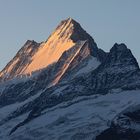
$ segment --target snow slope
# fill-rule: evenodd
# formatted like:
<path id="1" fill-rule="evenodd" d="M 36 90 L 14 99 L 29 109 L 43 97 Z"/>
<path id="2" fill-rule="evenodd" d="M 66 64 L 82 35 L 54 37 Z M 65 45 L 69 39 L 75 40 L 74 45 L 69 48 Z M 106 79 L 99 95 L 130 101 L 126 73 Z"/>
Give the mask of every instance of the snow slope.
<path id="1" fill-rule="evenodd" d="M 5 131 L 5 135 L 4 133 L 0 133 L 1 140 L 6 140 L 6 138 L 9 140 L 13 140 L 11 139 L 18 140 L 19 138 L 22 140 L 26 139 L 33 140 L 52 140 L 52 139 L 56 140 L 60 139 L 63 140 L 67 139 L 68 140 L 72 139 L 81 140 L 94 140 L 95 136 L 101 132 L 102 131 L 109 127 L 110 122 L 117 114 L 121 112 L 128 107 L 132 105 L 136 105 L 139 104 L 140 93 L 139 89 L 138 91 L 132 90 L 134 91 L 126 91 L 117 93 L 113 93 L 105 95 L 101 95 L 99 94 L 88 97 L 89 96 L 80 97 L 71 101 L 66 102 L 59 104 L 59 105 L 49 109 L 44 110 L 42 115 L 25 125 L 20 127 L 17 131 L 10 136 L 8 136 L 8 135 L 10 131 L 11 127 L 7 127 L 18 123 L 23 120 L 23 117 L 21 117 L 14 119 L 9 122 L 4 124 L 0 129 L 1 132 Z"/>

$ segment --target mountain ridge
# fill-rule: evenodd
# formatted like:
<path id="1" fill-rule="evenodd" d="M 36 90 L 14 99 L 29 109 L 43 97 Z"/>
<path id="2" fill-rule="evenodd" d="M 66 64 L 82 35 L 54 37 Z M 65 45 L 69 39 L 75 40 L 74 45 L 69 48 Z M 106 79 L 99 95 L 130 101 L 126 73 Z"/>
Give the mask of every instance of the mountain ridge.
<path id="1" fill-rule="evenodd" d="M 92 37 L 82 29 L 79 23 L 72 19 L 68 18 L 60 23 L 58 26 L 50 36 L 46 42 L 38 43 L 32 40 L 28 40 L 10 63 L 5 67 L 6 71 L 1 77 L 0 88 L 0 138 L 3 140 L 7 139 L 10 140 L 23 140 L 27 139 L 32 140 L 36 139 L 41 140 L 74 139 L 79 140 L 83 139 L 90 140 L 94 140 L 99 137 L 104 137 L 104 132 L 109 129 L 110 135 L 112 131 L 112 126 L 109 122 L 115 122 L 113 129 L 120 124 L 120 130 L 124 130 L 123 121 L 125 125 L 131 119 L 133 124 L 134 113 L 137 112 L 136 117 L 139 116 L 139 108 L 128 112 L 130 105 L 139 105 L 140 91 L 140 70 L 136 59 L 124 43 L 119 44 L 115 43 L 108 53 L 97 47 L 97 45 Z M 33 72 L 24 75 L 20 75 L 22 71 L 26 71 L 33 70 Z M 115 129 L 115 133 L 120 132 L 119 129 Z M 30 69 L 32 66 L 36 66 L 35 69 Z M 126 128 L 125 135 L 129 134 Z M 20 58 L 20 62 L 14 61 Z M 131 125 L 127 124 L 128 128 L 131 128 Z M 7 73 L 10 68 L 11 72 L 7 74 Z M 15 67 L 11 67 L 15 62 Z M 123 115 L 125 120 L 121 119 Z M 16 77 L 18 73 L 20 77 Z M 53 57 L 55 61 L 52 61 Z"/>
<path id="2" fill-rule="evenodd" d="M 7 80 L 21 75 L 31 75 L 33 71 L 34 72 L 45 68 L 49 65 L 57 62 L 63 53 L 65 51 L 66 51 L 74 46 L 78 40 L 84 41 L 87 40 L 90 42 L 90 46 L 94 47 L 95 54 L 94 52 L 93 55 L 94 55 L 100 59 L 102 59 L 101 56 L 96 56 L 98 49 L 96 44 L 90 35 L 84 30 L 82 28 L 79 23 L 78 23 L 74 20 L 72 18 L 68 18 L 68 19 L 62 21 L 50 36 L 47 41 L 41 43 L 37 43 L 34 41 L 27 41 L 22 48 L 14 58 L 10 62 L 0 73 L 0 76 L 2 80 Z M 26 48 L 27 44 L 35 50 L 33 54 L 30 54 L 29 50 L 26 50 L 27 56 L 29 53 L 29 61 L 28 59 L 24 60 L 26 61 L 20 60 L 24 58 L 20 58 L 18 54 L 20 54 L 21 56 L 24 55 L 24 51 L 23 49 Z M 22 69 L 14 68 L 19 65 L 21 68 L 22 66 Z M 103 54 L 105 54 L 106 53 L 102 50 L 99 51 Z M 15 66 L 16 62 L 18 64 Z M 17 58 L 15 61 L 15 57 Z M 24 70 L 23 68 L 24 66 Z"/>

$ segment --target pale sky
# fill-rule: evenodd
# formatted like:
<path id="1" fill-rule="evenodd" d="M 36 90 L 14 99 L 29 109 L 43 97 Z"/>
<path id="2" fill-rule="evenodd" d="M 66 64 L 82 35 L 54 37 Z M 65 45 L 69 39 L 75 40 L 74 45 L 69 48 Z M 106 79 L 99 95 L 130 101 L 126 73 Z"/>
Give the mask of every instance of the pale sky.
<path id="1" fill-rule="evenodd" d="M 46 40 L 50 34 L 56 27 L 60 21 L 68 17 L 71 17 L 80 23 L 83 28 L 90 34 L 91 34 L 94 39 L 99 47 L 108 52 L 115 42 L 120 43 L 125 43 L 132 51 L 134 55 L 140 63 L 140 42 L 139 44 L 140 38 L 140 0 L 0 0 L 0 69 L 2 69 L 12 58 L 28 39 L 33 40 L 40 42 Z"/>

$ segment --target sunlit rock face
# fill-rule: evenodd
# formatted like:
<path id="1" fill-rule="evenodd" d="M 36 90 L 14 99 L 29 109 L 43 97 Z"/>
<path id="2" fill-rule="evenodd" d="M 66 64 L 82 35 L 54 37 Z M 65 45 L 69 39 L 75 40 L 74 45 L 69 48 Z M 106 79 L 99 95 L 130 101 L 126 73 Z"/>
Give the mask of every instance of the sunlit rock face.
<path id="1" fill-rule="evenodd" d="M 40 48 L 37 53 L 33 56 L 32 61 L 29 65 L 27 69 L 24 72 L 24 74 L 29 73 L 33 71 L 41 69 L 55 62 L 59 59 L 63 52 L 69 49 L 75 44 L 73 40 L 70 38 L 73 33 L 74 26 L 71 19 L 67 19 L 67 20 L 61 23 L 51 35 L 47 41 L 42 43 Z"/>
<path id="2" fill-rule="evenodd" d="M 2 81 L 6 80 L 11 79 L 17 76 L 21 76 L 22 72 L 23 74 L 24 72 L 28 66 L 32 61 L 32 58 L 34 55 L 38 50 L 40 46 L 40 43 L 38 43 L 33 40 L 28 40 L 23 46 L 17 53 L 15 56 L 6 66 L 0 73 L 0 81 Z"/>
<path id="3" fill-rule="evenodd" d="M 76 42 L 80 41 L 84 41 L 88 40 L 93 46 L 96 46 L 96 44 L 90 35 L 86 33 L 87 32 L 83 30 L 79 23 L 78 23 L 74 20 L 70 18 L 67 19 L 62 21 L 46 41 L 41 43 L 37 43 L 34 41 L 27 41 L 20 51 L 17 54 L 8 64 L 2 71 L 0 74 L 1 79 L 4 80 L 11 79 L 15 77 L 21 77 L 26 75 L 26 76 L 30 75 L 34 72 L 42 69 L 47 67 L 49 65 L 57 62 L 63 53 L 68 50 L 74 46 L 75 46 Z M 96 53 L 97 48 L 94 50 Z"/>

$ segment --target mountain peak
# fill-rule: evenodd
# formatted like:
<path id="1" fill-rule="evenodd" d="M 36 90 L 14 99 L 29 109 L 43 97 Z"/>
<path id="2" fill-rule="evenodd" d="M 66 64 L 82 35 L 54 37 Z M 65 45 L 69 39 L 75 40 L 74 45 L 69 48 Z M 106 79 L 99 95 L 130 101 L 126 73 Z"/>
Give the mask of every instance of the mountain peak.
<path id="1" fill-rule="evenodd" d="M 115 43 L 113 47 L 111 48 L 107 58 L 105 61 L 105 65 L 108 67 L 109 67 L 113 68 L 114 66 L 114 70 L 111 72 L 122 71 L 120 72 L 125 72 L 137 70 L 139 69 L 139 65 L 138 65 L 137 61 L 133 55 L 130 49 L 128 49 L 126 45 L 122 43 L 120 44 Z"/>
<path id="2" fill-rule="evenodd" d="M 71 25 L 78 24 L 79 24 L 77 21 L 70 17 L 69 17 L 66 19 L 62 20 L 58 26 L 59 28 L 62 24 L 63 25 L 67 23 L 71 23 L 68 25 L 73 24 Z"/>
<path id="3" fill-rule="evenodd" d="M 74 26 L 78 24 L 80 25 L 76 20 L 70 17 L 69 17 L 63 21 L 70 22 L 70 24 L 72 24 Z"/>
<path id="4" fill-rule="evenodd" d="M 81 26 L 78 22 L 70 17 L 66 19 L 61 21 L 57 28 L 55 30 L 52 35 L 56 32 L 59 32 L 58 36 L 59 35 L 61 37 L 67 36 L 67 37 L 69 36 L 68 40 L 69 39 L 70 39 L 74 42 L 76 42 L 80 40 L 84 41 L 85 40 L 90 40 L 88 41 L 93 42 L 95 43 L 93 39 Z"/>
<path id="5" fill-rule="evenodd" d="M 39 43 L 38 43 L 33 40 L 28 40 L 20 50 L 12 61 L 5 67 L 3 72 L 1 73 L 0 77 L 8 77 L 12 78 L 17 76 L 18 75 L 27 75 L 32 73 L 33 72 L 43 69 L 52 64 L 57 62 L 64 52 L 70 49 L 76 45 L 78 41 L 88 41 L 89 47 L 92 52 L 94 56 L 98 58 L 98 49 L 96 44 L 93 39 L 81 26 L 78 22 L 73 19 L 69 17 L 69 18 L 66 19 L 60 22 L 60 23 L 54 31 L 45 42 Z M 29 57 L 24 57 L 27 56 Z"/>
<path id="6" fill-rule="evenodd" d="M 119 43 L 115 43 L 113 47 L 112 46 L 111 50 L 119 51 L 123 51 L 128 50 L 127 46 L 123 43 L 117 44 Z"/>
<path id="7" fill-rule="evenodd" d="M 18 52 L 18 53 L 22 53 L 24 51 L 26 53 L 32 51 L 30 50 L 34 51 L 39 48 L 39 47 L 41 43 L 37 43 L 36 41 L 32 40 L 27 40 L 23 46 Z"/>
<path id="8" fill-rule="evenodd" d="M 69 17 L 68 18 L 64 20 L 69 21 L 74 23 L 75 22 L 76 22 L 73 18 Z"/>

